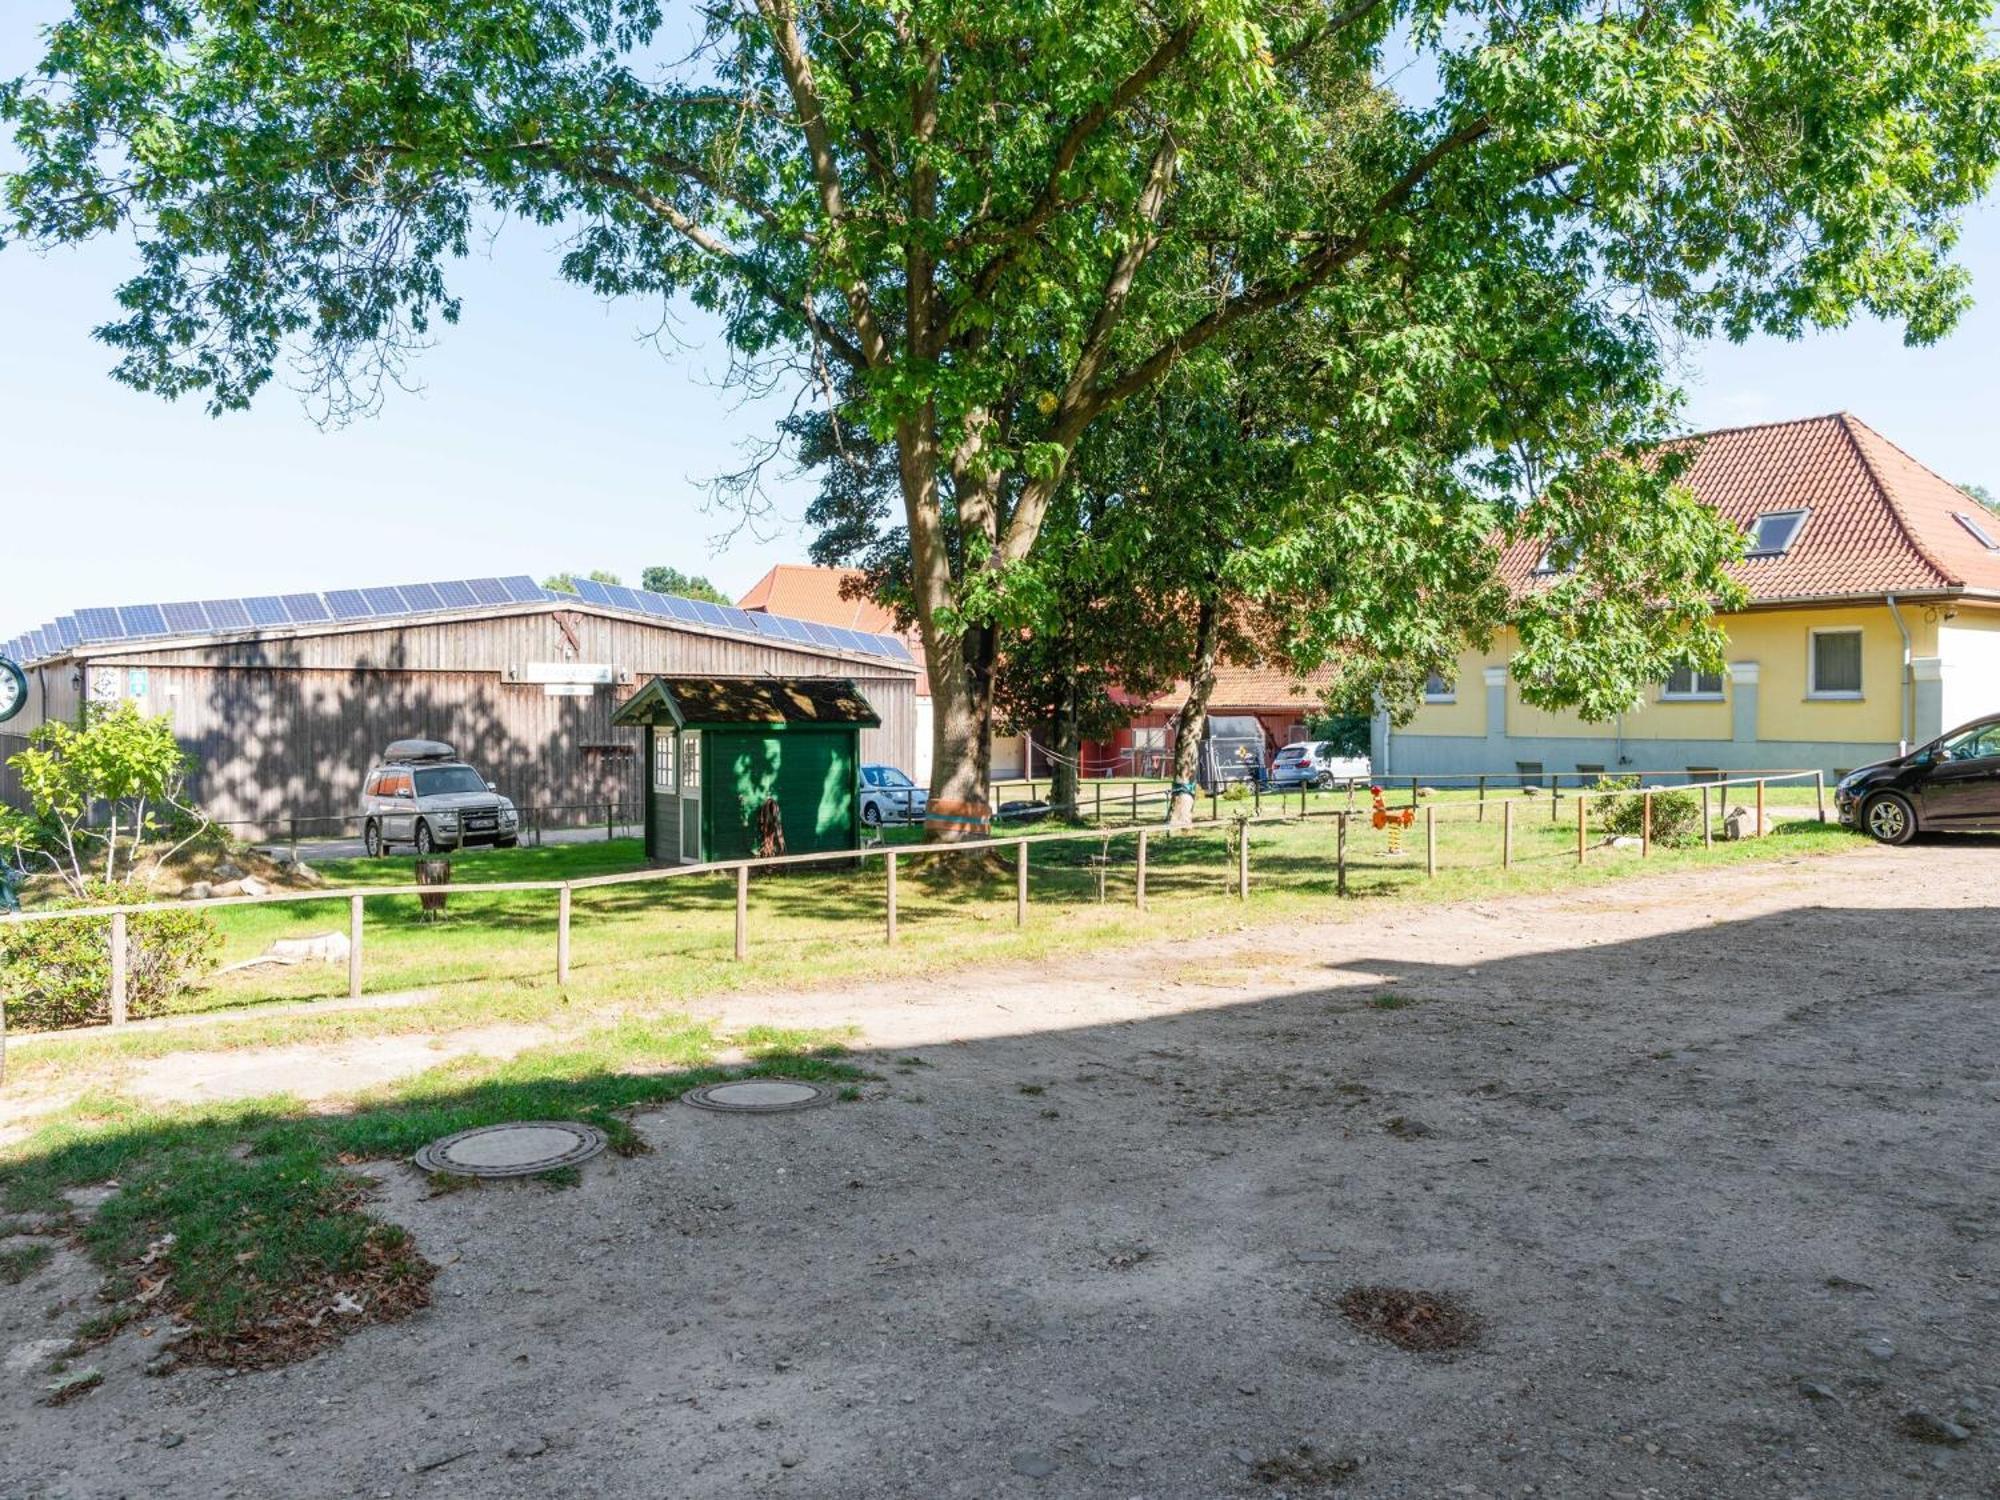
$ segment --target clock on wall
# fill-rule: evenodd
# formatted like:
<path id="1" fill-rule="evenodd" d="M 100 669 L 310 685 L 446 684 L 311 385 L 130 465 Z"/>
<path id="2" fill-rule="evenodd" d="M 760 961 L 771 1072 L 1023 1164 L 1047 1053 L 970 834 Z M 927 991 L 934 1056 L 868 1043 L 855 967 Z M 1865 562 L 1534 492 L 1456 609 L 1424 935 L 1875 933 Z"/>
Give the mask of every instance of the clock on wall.
<path id="1" fill-rule="evenodd" d="M 16 716 L 26 705 L 28 694 L 28 684 L 22 669 L 12 660 L 0 656 L 0 722 L 4 722 Z"/>

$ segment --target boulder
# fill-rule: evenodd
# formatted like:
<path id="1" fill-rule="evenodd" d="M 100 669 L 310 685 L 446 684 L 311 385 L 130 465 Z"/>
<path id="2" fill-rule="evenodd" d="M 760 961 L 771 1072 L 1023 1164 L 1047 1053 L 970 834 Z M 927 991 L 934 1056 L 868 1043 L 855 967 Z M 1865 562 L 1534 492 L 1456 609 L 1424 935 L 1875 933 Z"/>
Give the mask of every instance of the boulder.
<path id="1" fill-rule="evenodd" d="M 268 895 L 271 891 L 270 886 L 263 881 L 253 876 L 246 875 L 238 883 L 240 894 L 254 897 Z"/>
<path id="2" fill-rule="evenodd" d="M 197 901 L 210 899 L 215 892 L 210 882 L 199 881 L 191 884 L 184 889 L 182 896 L 184 900 Z"/>
<path id="3" fill-rule="evenodd" d="M 211 897 L 222 898 L 244 895 L 241 879 L 232 879 L 211 886 L 210 893 Z"/>
<path id="4" fill-rule="evenodd" d="M 214 880 L 218 882 L 228 882 L 238 880 L 245 874 L 244 870 L 229 859 L 225 858 L 217 862 L 212 872 Z"/>

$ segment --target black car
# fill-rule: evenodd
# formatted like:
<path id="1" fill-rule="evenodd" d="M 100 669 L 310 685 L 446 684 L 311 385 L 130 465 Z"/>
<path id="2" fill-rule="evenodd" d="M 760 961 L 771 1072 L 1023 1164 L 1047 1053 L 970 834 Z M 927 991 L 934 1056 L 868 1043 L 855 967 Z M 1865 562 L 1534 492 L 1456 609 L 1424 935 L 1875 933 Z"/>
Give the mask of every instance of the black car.
<path id="1" fill-rule="evenodd" d="M 1860 828 L 1884 843 L 1904 844 L 1919 832 L 2000 830 L 2000 715 L 1994 715 L 1962 726 L 1907 755 L 1856 770 L 1842 779 L 1836 789 L 1836 803 L 1841 823 Z"/>

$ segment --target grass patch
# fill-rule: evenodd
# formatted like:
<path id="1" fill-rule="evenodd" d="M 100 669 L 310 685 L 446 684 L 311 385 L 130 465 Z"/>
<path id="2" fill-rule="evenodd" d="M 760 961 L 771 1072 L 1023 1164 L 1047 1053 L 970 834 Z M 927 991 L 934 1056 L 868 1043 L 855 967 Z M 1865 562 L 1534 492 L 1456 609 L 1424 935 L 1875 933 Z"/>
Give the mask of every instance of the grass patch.
<path id="1" fill-rule="evenodd" d="M 1416 1003 L 1411 997 L 1391 992 L 1384 992 L 1373 997 L 1369 1004 L 1377 1010 L 1391 1011 L 1406 1008 Z"/>
<path id="2" fill-rule="evenodd" d="M 43 1243 L 8 1250 L 0 1250 L 0 1284 L 18 1285 L 37 1272 L 53 1258 L 54 1248 L 50 1245 Z"/>
<path id="3" fill-rule="evenodd" d="M 193 1330 L 177 1346 L 184 1357 L 239 1367 L 275 1364 L 301 1357 L 352 1328 L 403 1316 L 427 1303 L 433 1270 L 404 1231 L 365 1211 L 372 1182 L 356 1168 L 367 1161 L 404 1158 L 432 1139 L 480 1126 L 532 1119 L 578 1119 L 604 1129 L 614 1151 L 630 1156 L 645 1149 L 625 1112 L 673 1099 L 697 1084 L 769 1073 L 844 1082 L 859 1072 L 836 1059 L 839 1045 L 816 1033 L 793 1032 L 763 1039 L 754 1062 L 737 1069 L 712 1064 L 719 1040 L 709 1027 L 678 1016 L 654 1021 L 623 1020 L 505 1061 L 463 1057 L 362 1097 L 345 1113 L 319 1114 L 283 1099 L 152 1111 L 110 1094 L 92 1095 L 54 1116 L 0 1164 L 0 1204 L 15 1212 L 66 1208 L 63 1190 L 114 1179 L 118 1186 L 81 1233 L 84 1246 L 105 1274 L 106 1313 L 78 1333 L 84 1343 L 110 1336 L 138 1311 L 169 1312 Z M 575 1186 L 582 1177 L 570 1168 L 541 1177 L 552 1186 Z"/>

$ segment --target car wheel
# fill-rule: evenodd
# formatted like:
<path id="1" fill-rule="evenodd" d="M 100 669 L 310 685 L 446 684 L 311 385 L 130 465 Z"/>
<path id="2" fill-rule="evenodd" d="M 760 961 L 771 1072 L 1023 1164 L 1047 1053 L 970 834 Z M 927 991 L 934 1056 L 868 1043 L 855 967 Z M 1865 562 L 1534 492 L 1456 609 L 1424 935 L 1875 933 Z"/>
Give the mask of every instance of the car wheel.
<path id="1" fill-rule="evenodd" d="M 1872 798 L 1865 804 L 1862 820 L 1863 827 L 1877 841 L 1892 845 L 1908 844 L 1918 830 L 1913 809 L 1907 799 L 1896 793 L 1882 793 Z"/>
<path id="2" fill-rule="evenodd" d="M 418 854 L 424 856 L 433 855 L 436 847 L 432 832 L 427 822 L 421 820 L 416 824 L 415 839 L 415 847 Z"/>
<path id="3" fill-rule="evenodd" d="M 384 854 L 384 848 L 380 825 L 371 820 L 364 824 L 363 844 L 366 856 L 370 858 L 379 858 Z"/>
<path id="4" fill-rule="evenodd" d="M 883 814 L 879 805 L 871 801 L 867 801 L 862 804 L 861 811 L 861 819 L 863 824 L 871 828 L 879 828 L 883 821 Z"/>
<path id="5" fill-rule="evenodd" d="M 518 846 L 518 836 L 510 836 L 497 839 L 494 847 L 501 849 L 512 849 Z"/>
<path id="6" fill-rule="evenodd" d="M 1313 784 L 1316 789 L 1323 791 L 1331 791 L 1335 784 L 1335 779 L 1330 771 L 1321 771 L 1315 779 Z"/>

